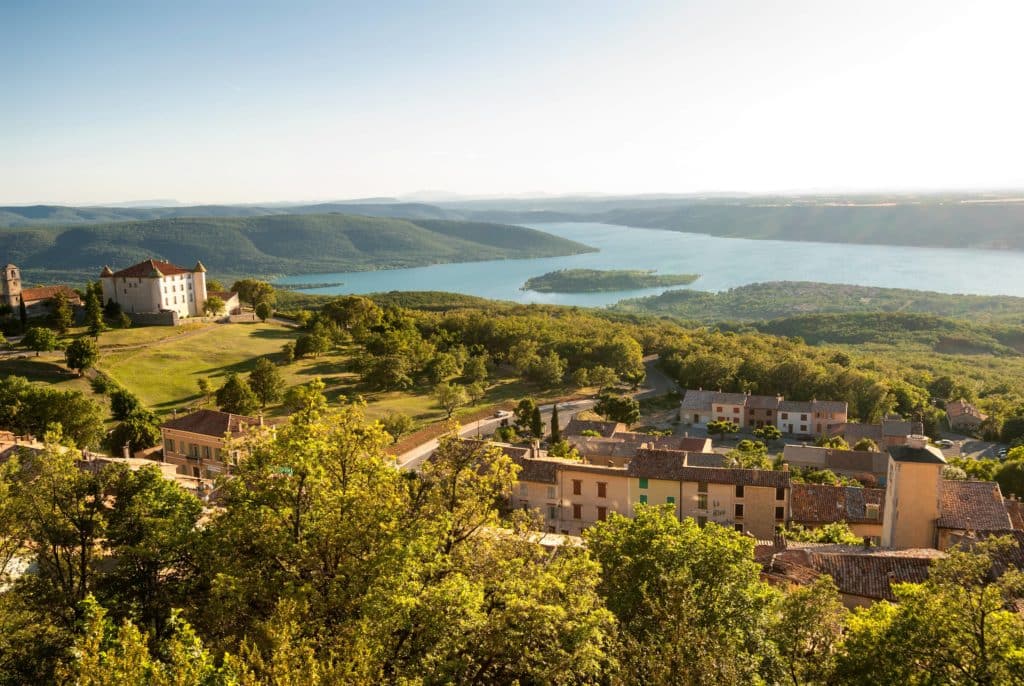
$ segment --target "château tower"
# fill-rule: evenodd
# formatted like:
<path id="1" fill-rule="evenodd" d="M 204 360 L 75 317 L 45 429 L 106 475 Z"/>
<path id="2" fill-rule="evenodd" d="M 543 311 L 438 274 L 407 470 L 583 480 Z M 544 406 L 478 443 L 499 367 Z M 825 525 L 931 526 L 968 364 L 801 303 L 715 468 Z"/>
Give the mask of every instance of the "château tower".
<path id="1" fill-rule="evenodd" d="M 7 264 L 3 269 L 3 274 L 2 283 L 0 283 L 0 296 L 2 296 L 2 302 L 14 309 L 18 308 L 20 299 L 22 292 L 22 285 L 19 268 L 12 264 Z"/>

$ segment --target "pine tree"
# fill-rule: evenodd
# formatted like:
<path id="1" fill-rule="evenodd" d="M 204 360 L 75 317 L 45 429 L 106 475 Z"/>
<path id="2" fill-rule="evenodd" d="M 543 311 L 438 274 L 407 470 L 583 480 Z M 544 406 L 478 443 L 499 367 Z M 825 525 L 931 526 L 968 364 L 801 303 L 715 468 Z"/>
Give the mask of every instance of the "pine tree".
<path id="1" fill-rule="evenodd" d="M 19 296 L 19 316 L 22 327 L 22 330 L 26 330 L 27 326 L 27 309 L 23 297 Z"/>
<path id="2" fill-rule="evenodd" d="M 90 289 L 86 301 L 86 321 L 90 333 L 93 337 L 97 337 L 106 327 L 104 321 L 101 303 L 94 290 Z"/>
<path id="3" fill-rule="evenodd" d="M 558 443 L 561 439 L 557 404 L 553 404 L 552 413 L 550 424 L 550 440 L 551 444 Z"/>
<path id="4" fill-rule="evenodd" d="M 543 437 L 543 423 L 539 407 L 535 406 L 532 413 L 530 421 L 530 430 L 534 437 L 539 439 Z"/>

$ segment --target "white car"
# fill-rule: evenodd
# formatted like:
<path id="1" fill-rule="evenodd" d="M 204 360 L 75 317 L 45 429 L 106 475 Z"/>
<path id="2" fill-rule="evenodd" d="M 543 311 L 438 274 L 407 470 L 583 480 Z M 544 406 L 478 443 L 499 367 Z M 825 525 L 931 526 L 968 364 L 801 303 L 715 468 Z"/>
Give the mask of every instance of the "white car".
<path id="1" fill-rule="evenodd" d="M 507 418 L 512 416 L 512 412 L 507 410 L 499 410 L 494 413 L 494 418 Z"/>
<path id="2" fill-rule="evenodd" d="M 942 448 L 950 448 L 954 446 L 953 440 L 945 439 L 940 440 L 936 441 L 936 445 Z"/>

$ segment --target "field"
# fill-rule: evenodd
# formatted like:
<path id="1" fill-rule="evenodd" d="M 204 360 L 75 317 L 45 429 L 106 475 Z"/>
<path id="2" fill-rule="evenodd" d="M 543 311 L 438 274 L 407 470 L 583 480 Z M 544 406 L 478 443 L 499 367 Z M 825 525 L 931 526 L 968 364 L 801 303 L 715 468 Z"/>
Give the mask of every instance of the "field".
<path id="1" fill-rule="evenodd" d="M 105 346 L 138 343 L 147 336 L 152 342 L 146 347 L 123 350 L 106 347 L 97 368 L 139 396 L 145 405 L 166 416 L 174 409 L 184 410 L 202 401 L 197 382 L 202 377 L 210 378 L 213 388 L 219 387 L 229 372 L 248 373 L 258 357 L 266 356 L 281 363 L 280 351 L 286 342 L 295 340 L 299 334 L 295 329 L 272 323 L 240 323 L 228 325 L 201 325 L 185 332 L 167 327 L 153 327 L 106 332 L 102 341 Z M 360 397 L 367 402 L 367 416 L 376 418 L 393 411 L 408 414 L 419 424 L 443 419 L 445 415 L 428 389 L 409 392 L 379 392 L 366 389 L 349 369 L 352 350 L 342 348 L 329 354 L 300 360 L 280 367 L 288 387 L 303 384 L 319 377 L 325 382 L 328 401 Z M 485 397 L 478 403 L 462 408 L 457 414 L 471 413 L 492 405 L 514 401 L 526 396 L 538 397 L 536 391 L 520 380 L 508 377 L 491 379 Z M 267 408 L 268 416 L 282 416 L 285 410 L 280 405 Z M 560 397 L 567 390 L 554 388 L 546 397 Z"/>

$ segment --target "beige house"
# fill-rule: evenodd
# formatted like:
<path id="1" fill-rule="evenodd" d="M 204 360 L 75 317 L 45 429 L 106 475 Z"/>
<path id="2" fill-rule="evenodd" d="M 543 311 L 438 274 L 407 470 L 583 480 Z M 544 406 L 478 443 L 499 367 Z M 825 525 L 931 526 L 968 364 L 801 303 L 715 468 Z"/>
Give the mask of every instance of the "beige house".
<path id="1" fill-rule="evenodd" d="M 104 303 L 115 302 L 128 314 L 149 314 L 173 311 L 180 318 L 202 316 L 207 296 L 205 267 L 199 261 L 191 270 L 166 262 L 152 259 L 115 272 L 107 265 L 100 274 Z"/>
<path id="2" fill-rule="evenodd" d="M 898 445 L 905 445 L 907 436 L 924 434 L 924 428 L 922 423 L 917 421 L 908 421 L 896 415 L 885 418 L 882 422 L 875 424 L 847 423 L 833 428 L 833 435 L 840 435 L 852 446 L 862 439 L 867 438 L 873 440 L 878 447 L 883 450 L 888 447 Z"/>
<path id="3" fill-rule="evenodd" d="M 214 410 L 203 409 L 161 424 L 163 461 L 177 466 L 177 472 L 199 478 L 214 478 L 218 475 L 230 471 L 231 456 L 226 453 L 226 439 L 239 437 L 251 428 L 263 425 L 262 417 L 258 418 L 227 413 Z"/>
<path id="4" fill-rule="evenodd" d="M 937 523 L 939 518 L 941 474 L 946 462 L 941 451 L 929 445 L 926 436 L 908 436 L 908 445 L 890 447 L 886 489 L 885 514 L 881 542 L 882 546 L 888 548 L 934 548 L 937 544 Z"/>
<path id="5" fill-rule="evenodd" d="M 869 484 L 885 485 L 888 468 L 888 454 L 884 452 L 844 450 L 808 445 L 791 445 L 784 446 L 783 455 L 785 462 L 795 467 L 802 467 L 823 470 L 827 469 L 837 474 L 850 477 Z"/>
<path id="6" fill-rule="evenodd" d="M 980 412 L 973 404 L 969 403 L 962 399 L 948 403 L 946 407 L 947 418 L 951 429 L 974 431 L 980 428 L 981 424 L 987 419 L 987 415 Z"/>

